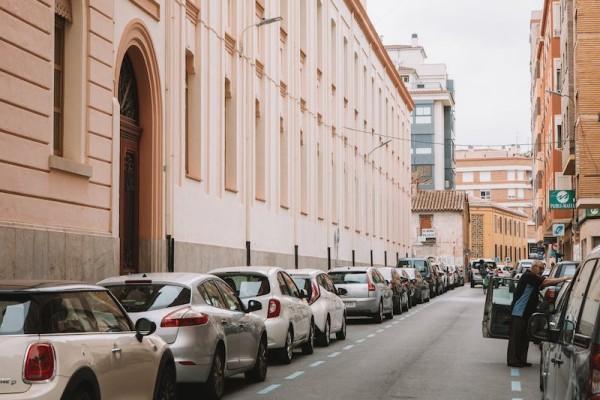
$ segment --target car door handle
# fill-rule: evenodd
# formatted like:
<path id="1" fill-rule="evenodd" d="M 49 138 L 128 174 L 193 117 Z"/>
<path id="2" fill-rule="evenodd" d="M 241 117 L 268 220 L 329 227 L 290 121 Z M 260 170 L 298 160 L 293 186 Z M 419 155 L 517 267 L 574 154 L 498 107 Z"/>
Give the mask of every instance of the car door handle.
<path id="1" fill-rule="evenodd" d="M 557 365 L 561 365 L 565 362 L 564 361 L 556 359 L 557 358 L 552 358 L 551 361 L 553 364 Z"/>
<path id="2" fill-rule="evenodd" d="M 122 353 L 122 349 L 120 348 L 116 348 L 116 347 L 111 350 L 113 354 L 120 354 Z"/>

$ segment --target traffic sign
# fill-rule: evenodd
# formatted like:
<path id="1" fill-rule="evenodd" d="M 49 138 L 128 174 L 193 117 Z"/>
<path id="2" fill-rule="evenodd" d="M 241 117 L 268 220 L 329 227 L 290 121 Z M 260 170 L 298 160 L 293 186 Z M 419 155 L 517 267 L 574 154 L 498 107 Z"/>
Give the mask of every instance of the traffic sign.
<path id="1" fill-rule="evenodd" d="M 553 224 L 552 228 L 552 232 L 553 236 L 557 237 L 561 237 L 565 235 L 565 224 Z"/>

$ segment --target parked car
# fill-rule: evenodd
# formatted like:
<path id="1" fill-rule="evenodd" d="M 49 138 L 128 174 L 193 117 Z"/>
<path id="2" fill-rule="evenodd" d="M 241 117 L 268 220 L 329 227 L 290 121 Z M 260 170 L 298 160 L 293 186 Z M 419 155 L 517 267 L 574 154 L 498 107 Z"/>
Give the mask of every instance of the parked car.
<path id="1" fill-rule="evenodd" d="M 353 317 L 357 316 L 368 317 L 372 317 L 377 323 L 381 323 L 385 317 L 393 319 L 393 292 L 386 283 L 385 279 L 377 269 L 373 267 L 339 267 L 331 270 L 328 274 L 332 280 L 336 287 L 345 289 L 347 293 L 341 296 L 345 304 L 347 315 Z"/>
<path id="2" fill-rule="evenodd" d="M 574 276 L 566 303 L 560 313 L 556 325 L 552 325 L 552 318 L 544 313 L 534 314 L 530 319 L 530 335 L 536 339 L 555 344 L 545 356 L 549 361 L 544 387 L 543 400 L 563 400 L 594 399 L 600 397 L 600 388 L 598 384 L 600 371 L 600 246 L 591 252 L 581 264 Z"/>
<path id="3" fill-rule="evenodd" d="M 463 266 L 456 266 L 457 271 L 459 279 L 459 284 L 460 286 L 464 286 L 465 282 L 465 271 Z"/>
<path id="4" fill-rule="evenodd" d="M 504 278 L 510 278 L 512 275 L 513 268 L 509 265 L 498 265 L 496 271 L 496 276 Z"/>
<path id="5" fill-rule="evenodd" d="M 264 381 L 267 373 L 267 336 L 263 319 L 251 313 L 262 309 L 262 305 L 254 300 L 245 306 L 226 283 L 213 275 L 189 273 L 146 273 L 104 279 L 98 284 L 109 289 L 120 302 L 134 321 L 145 318 L 155 323 L 157 327 L 156 334 L 165 340 L 173 353 L 177 370 L 177 382 L 182 383 L 204 383 L 205 396 L 212 399 L 222 398 L 224 390 L 224 378 L 242 373 L 251 381 Z"/>
<path id="6" fill-rule="evenodd" d="M 35 281 L 0 281 L 0 398 L 13 400 L 30 399 L 57 399 L 80 400 L 101 399 L 123 400 L 172 399 L 176 394 L 176 374 L 174 360 L 168 345 L 159 337 L 151 334 L 156 330 L 156 325 L 147 319 L 139 319 L 134 325 L 123 308 L 105 288 L 99 286 L 65 282 Z"/>
<path id="7" fill-rule="evenodd" d="M 313 354 L 315 331 L 313 313 L 307 302 L 308 294 L 304 289 L 300 290 L 284 269 L 277 267 L 244 266 L 217 269 L 209 272 L 224 280 L 242 300 L 248 306 L 253 299 L 262 305 L 262 309 L 254 312 L 263 319 L 267 330 L 268 348 L 282 362 L 288 364 L 292 362 L 294 349 L 300 347 L 304 354 Z"/>
<path id="8" fill-rule="evenodd" d="M 440 277 L 434 272 L 430 263 L 428 259 L 422 258 L 400 258 L 397 263 L 397 267 L 402 268 L 406 267 L 411 268 L 416 268 L 419 272 L 422 277 L 428 284 L 430 289 L 430 293 L 433 298 L 440 293 L 441 281 Z"/>
<path id="9" fill-rule="evenodd" d="M 565 276 L 573 277 L 578 267 L 579 263 L 578 261 L 564 261 L 554 265 L 548 274 L 548 278 L 559 278 Z M 560 290 L 561 286 L 560 284 L 556 286 L 551 286 L 543 289 L 542 293 L 544 300 L 540 306 L 541 310 L 545 310 L 548 309 L 548 306 L 554 303 L 556 299 L 558 293 Z"/>
<path id="10" fill-rule="evenodd" d="M 471 280 L 470 278 L 472 288 L 479 284 L 484 285 L 484 274 L 487 275 L 487 271 L 491 269 L 494 270 L 498 267 L 495 261 L 490 259 L 484 259 L 482 260 L 475 260 L 471 261 L 470 265 L 471 275 Z"/>
<path id="11" fill-rule="evenodd" d="M 456 272 L 454 266 L 448 265 L 447 265 L 443 267 L 447 275 L 448 284 L 448 288 L 450 289 L 454 289 L 456 287 L 457 283 L 457 279 Z"/>
<path id="12" fill-rule="evenodd" d="M 442 294 L 448 290 L 448 275 L 440 264 L 432 264 L 433 275 L 437 277 L 436 295 Z"/>
<path id="13" fill-rule="evenodd" d="M 397 268 L 389 267 L 378 267 L 378 271 L 382 274 L 385 279 L 388 286 L 392 289 L 393 293 L 394 314 L 400 314 L 404 311 L 408 311 L 409 306 L 408 289 L 403 281 L 401 272 L 399 272 Z"/>
<path id="14" fill-rule="evenodd" d="M 316 333 L 316 339 L 320 345 L 327 346 L 330 344 L 331 334 L 333 332 L 338 340 L 344 340 L 346 337 L 346 312 L 344 303 L 338 295 L 347 291 L 342 288 L 336 288 L 329 276 L 324 271 L 313 269 L 300 269 L 288 271 L 298 288 L 308 291 L 308 303 L 310 306 L 314 317 Z"/>
<path id="15" fill-rule="evenodd" d="M 422 277 L 419 271 L 415 268 L 401 268 L 402 271 L 407 274 L 408 278 L 410 279 L 412 291 L 411 292 L 411 305 L 414 306 L 430 300 L 430 289 L 429 285 Z"/>
<path id="16" fill-rule="evenodd" d="M 541 260 L 527 259 L 523 259 L 525 260 L 520 260 L 517 264 L 513 272 L 513 278 L 519 280 L 522 275 L 525 271 L 530 269 L 534 261 L 541 261 L 544 265 L 544 269 L 546 268 L 546 264 L 545 261 Z"/>

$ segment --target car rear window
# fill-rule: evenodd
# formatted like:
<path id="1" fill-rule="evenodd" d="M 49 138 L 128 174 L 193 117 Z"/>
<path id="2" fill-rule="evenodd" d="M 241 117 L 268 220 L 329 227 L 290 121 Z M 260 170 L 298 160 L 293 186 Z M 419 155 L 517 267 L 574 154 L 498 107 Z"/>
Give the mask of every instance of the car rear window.
<path id="1" fill-rule="evenodd" d="M 242 299 L 263 296 L 270 293 L 270 286 L 268 278 L 265 276 L 260 274 L 244 273 L 228 273 L 224 274 L 215 274 L 222 279 L 235 291 L 236 295 Z"/>
<path id="2" fill-rule="evenodd" d="M 312 288 L 311 280 L 309 277 L 299 276 L 292 276 L 292 278 L 294 282 L 299 289 L 303 289 L 310 293 Z"/>
<path id="3" fill-rule="evenodd" d="M 367 273 L 363 271 L 343 271 L 341 272 L 334 272 L 328 273 L 334 284 L 364 284 L 368 283 Z"/>
<path id="4" fill-rule="evenodd" d="M 572 277 L 574 276 L 577 268 L 577 264 L 563 264 L 559 270 L 556 277 L 566 277 L 564 276 Z"/>
<path id="5" fill-rule="evenodd" d="M 132 331 L 131 323 L 112 297 L 106 291 L 71 291 L 73 292 L 43 293 L 0 293 L 0 335 L 79 333 Z"/>
<path id="6" fill-rule="evenodd" d="M 411 260 L 399 260 L 398 263 L 398 267 L 412 267 L 412 263 Z"/>
<path id="7" fill-rule="evenodd" d="M 190 289 L 182 286 L 167 284 L 155 284 L 137 283 L 135 284 L 129 284 L 110 286 L 109 289 L 129 313 L 134 313 L 152 311 L 191 303 L 191 293 Z"/>

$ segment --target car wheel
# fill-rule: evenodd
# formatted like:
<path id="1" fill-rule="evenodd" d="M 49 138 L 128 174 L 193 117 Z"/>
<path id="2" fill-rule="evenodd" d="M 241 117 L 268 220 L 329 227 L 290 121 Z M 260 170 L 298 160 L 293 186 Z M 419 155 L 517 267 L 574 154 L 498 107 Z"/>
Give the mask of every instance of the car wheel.
<path id="1" fill-rule="evenodd" d="M 80 387 L 76 389 L 76 390 L 73 394 L 69 395 L 68 400 L 93 400 L 94 398 L 85 387 Z M 65 395 L 62 397 L 66 399 Z"/>
<path id="2" fill-rule="evenodd" d="M 307 341 L 302 347 L 302 353 L 305 355 L 309 355 L 313 354 L 314 350 L 315 330 L 314 320 L 313 322 L 311 319 L 311 323 L 309 332 L 309 336 Z"/>
<path id="3" fill-rule="evenodd" d="M 476 287 L 475 286 L 473 281 L 472 280 L 470 284 L 471 288 L 472 288 Z"/>
<path id="4" fill-rule="evenodd" d="M 214 354 L 213 362 L 209 376 L 208 380 L 204 386 L 204 390 L 205 398 L 212 400 L 217 400 L 221 398 L 224 392 L 224 364 L 225 366 L 224 358 L 225 358 L 223 350 L 218 347 Z"/>
<path id="5" fill-rule="evenodd" d="M 293 358 L 293 335 L 290 327 L 287 333 L 286 337 L 286 341 L 284 346 L 282 349 L 278 349 L 277 353 L 277 357 L 281 363 L 286 364 L 290 364 Z"/>
<path id="6" fill-rule="evenodd" d="M 380 302 L 377 314 L 375 315 L 374 320 L 377 323 L 382 323 L 384 319 L 384 315 L 383 304 L 384 303 Z"/>
<path id="7" fill-rule="evenodd" d="M 407 294 L 406 296 L 405 309 L 406 312 L 408 312 L 410 308 L 410 299 Z"/>
<path id="8" fill-rule="evenodd" d="M 331 334 L 331 327 L 329 315 L 328 314 L 326 321 L 324 329 L 324 331 L 319 333 L 318 340 L 318 344 L 325 347 L 329 346 L 330 342 Z"/>
<path id="9" fill-rule="evenodd" d="M 256 361 L 253 369 L 245 373 L 245 378 L 250 381 L 255 382 L 261 382 L 265 381 L 267 374 L 267 370 L 268 366 L 267 361 L 267 340 L 264 335 L 261 339 L 258 349 Z"/>
<path id="10" fill-rule="evenodd" d="M 340 331 L 336 333 L 336 339 L 339 340 L 344 340 L 346 339 L 347 327 L 346 321 L 346 317 L 344 314 L 343 320 L 342 327 Z"/>
<path id="11" fill-rule="evenodd" d="M 177 395 L 175 370 L 172 366 L 166 365 L 162 370 L 159 377 L 155 394 L 155 400 L 171 400 L 176 399 Z M 78 399 L 76 396 L 74 399 Z"/>

